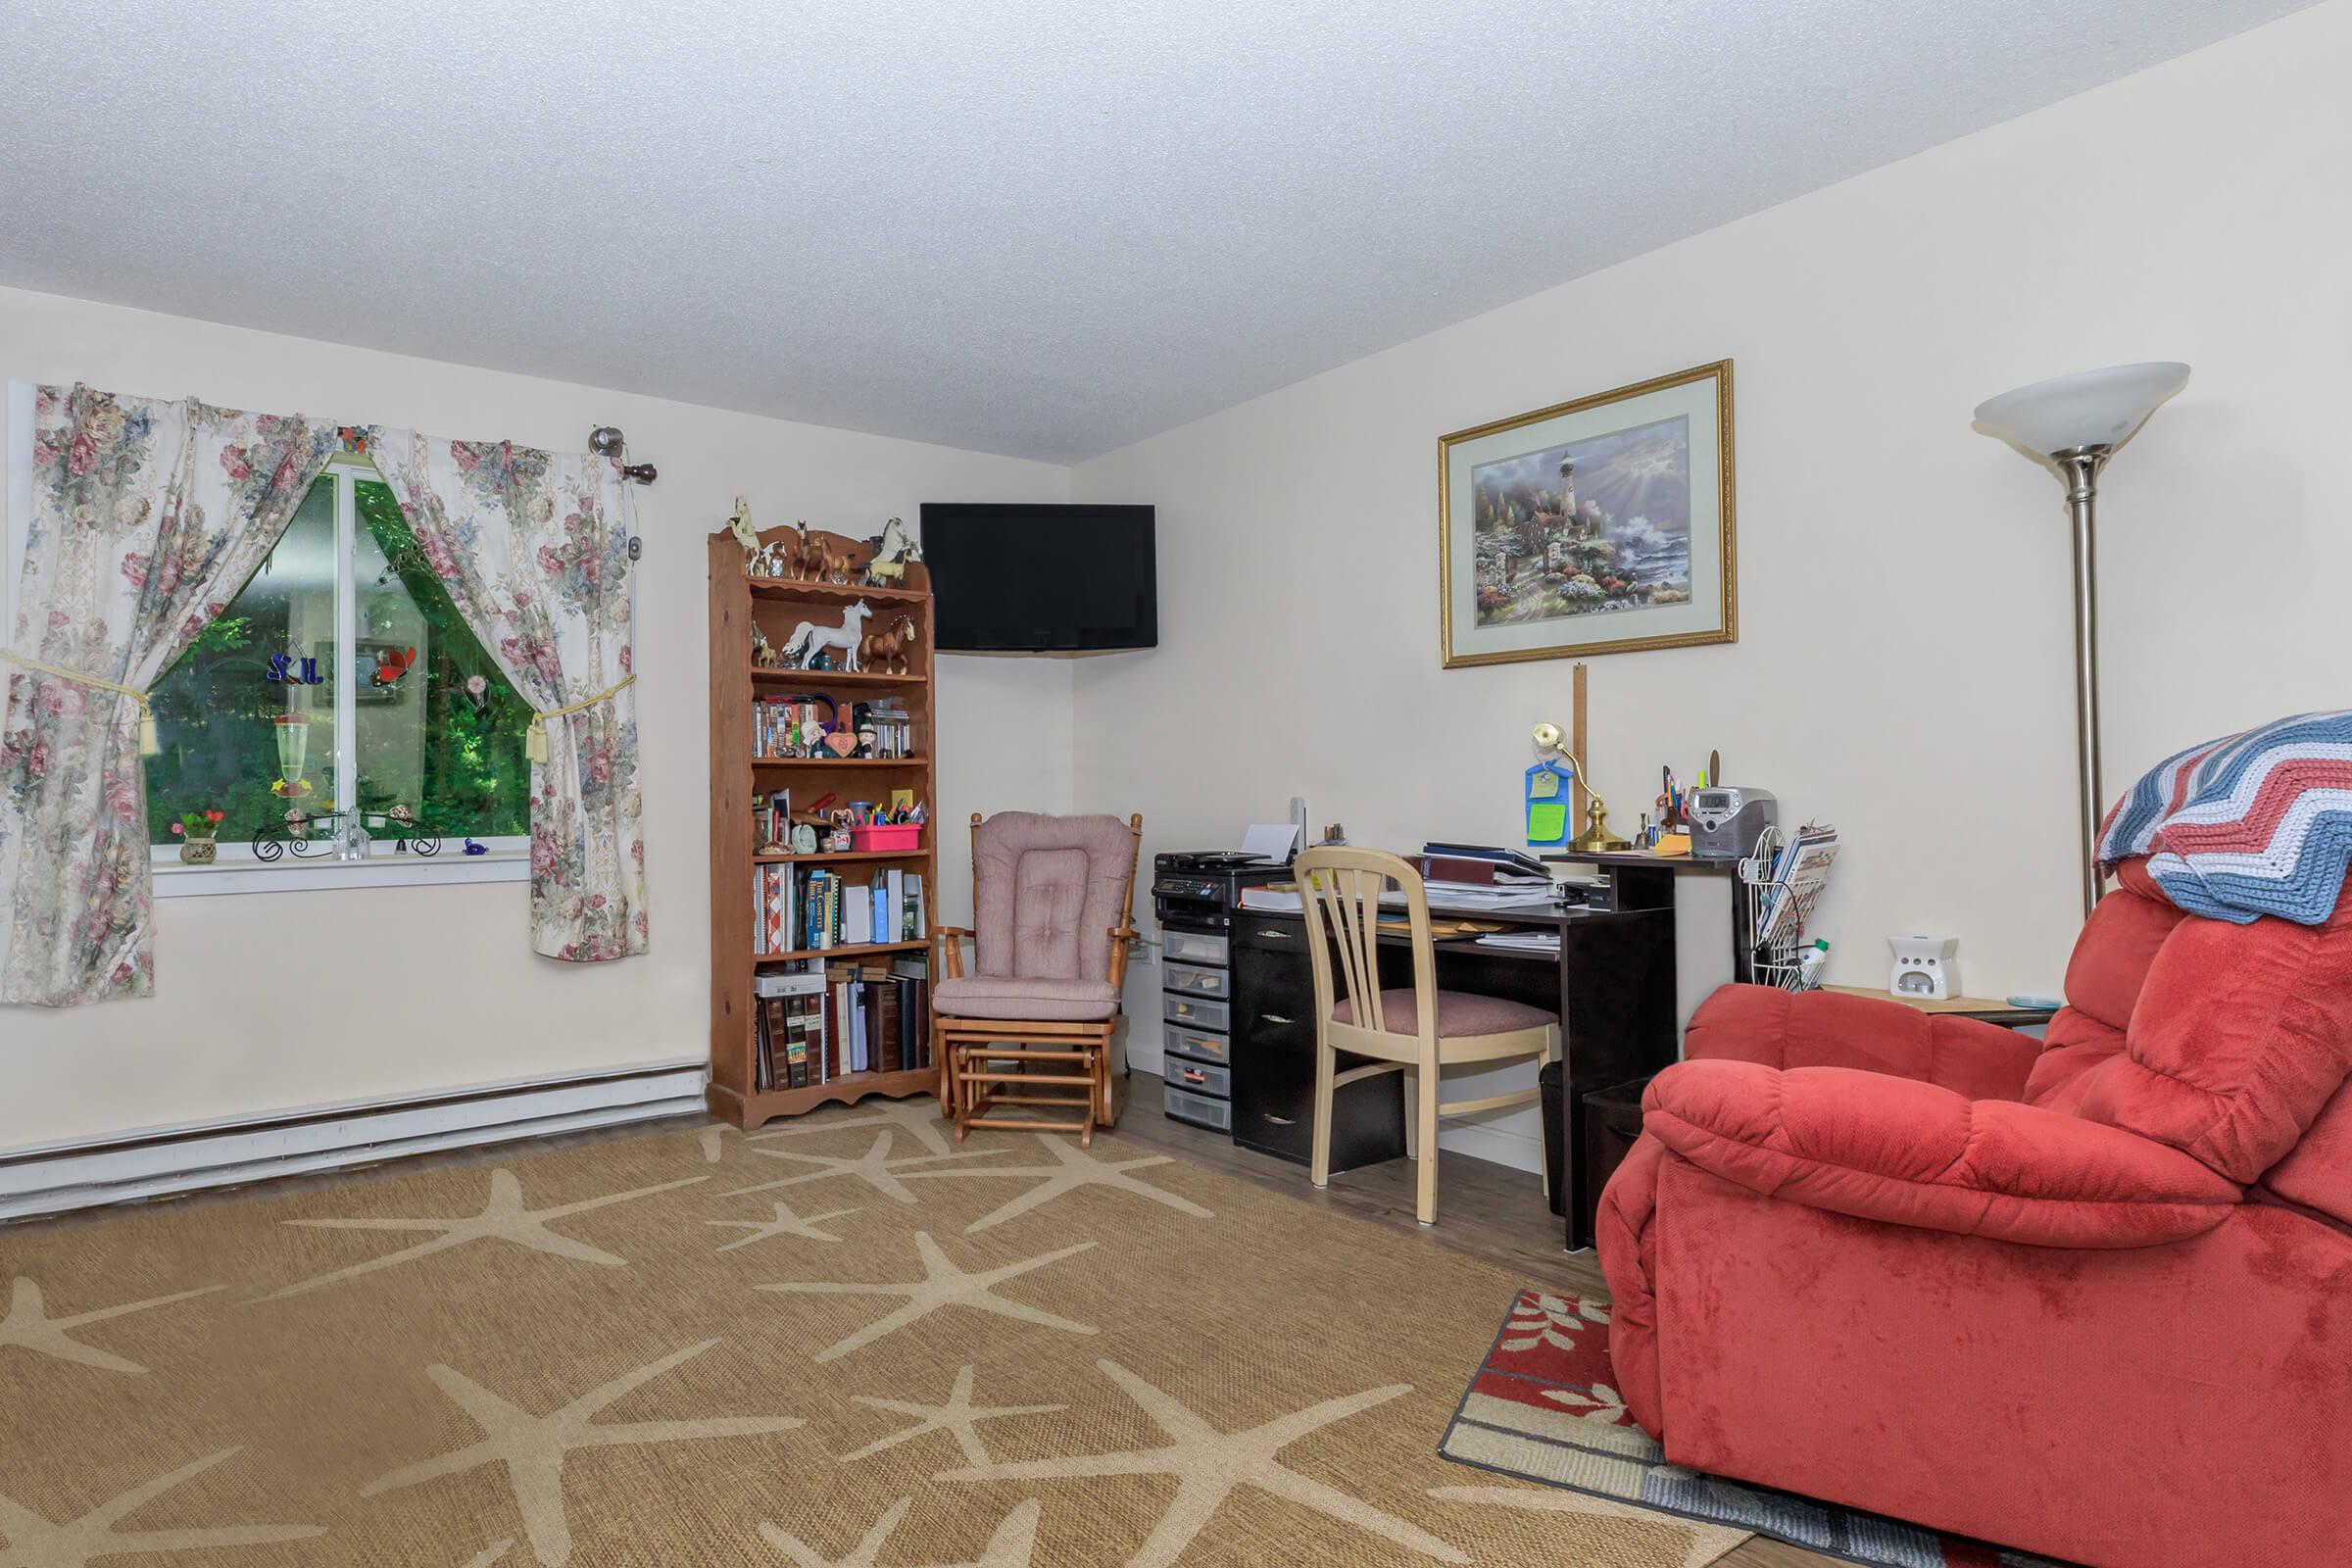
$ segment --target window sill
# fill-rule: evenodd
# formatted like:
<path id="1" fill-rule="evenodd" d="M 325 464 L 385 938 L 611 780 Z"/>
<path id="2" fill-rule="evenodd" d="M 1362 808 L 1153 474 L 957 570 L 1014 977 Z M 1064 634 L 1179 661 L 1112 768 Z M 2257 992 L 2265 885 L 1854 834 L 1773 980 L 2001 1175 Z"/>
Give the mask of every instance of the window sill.
<path id="1" fill-rule="evenodd" d="M 528 852 L 509 852 L 470 857 L 446 850 L 436 858 L 385 853 L 361 860 L 288 858 L 271 864 L 231 863 L 203 866 L 161 862 L 153 868 L 153 894 L 158 899 L 239 894 L 298 892 L 370 887 L 527 881 L 531 875 Z"/>

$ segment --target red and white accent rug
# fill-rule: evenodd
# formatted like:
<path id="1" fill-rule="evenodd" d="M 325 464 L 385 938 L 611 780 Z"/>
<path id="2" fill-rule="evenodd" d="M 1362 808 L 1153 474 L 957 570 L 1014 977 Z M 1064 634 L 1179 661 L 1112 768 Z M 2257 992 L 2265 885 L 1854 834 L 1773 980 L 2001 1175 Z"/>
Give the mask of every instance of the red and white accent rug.
<path id="1" fill-rule="evenodd" d="M 2048 1558 L 1952 1537 L 1917 1525 L 1665 1463 L 1660 1446 L 1637 1425 L 1616 1389 L 1608 1348 L 1609 1311 L 1601 1302 L 1530 1289 L 1520 1290 L 1440 1446 L 1441 1454 L 1459 1463 L 1693 1520 L 1746 1530 L 1873 1568 L 2060 1568 Z"/>

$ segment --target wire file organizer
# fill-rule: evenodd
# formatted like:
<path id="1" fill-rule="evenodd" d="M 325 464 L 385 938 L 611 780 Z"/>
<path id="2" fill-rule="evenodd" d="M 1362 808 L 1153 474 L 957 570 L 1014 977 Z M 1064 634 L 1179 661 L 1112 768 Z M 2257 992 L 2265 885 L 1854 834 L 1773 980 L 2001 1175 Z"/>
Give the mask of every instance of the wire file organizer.
<path id="1" fill-rule="evenodd" d="M 1806 925 L 1826 885 L 1838 849 L 1836 830 L 1807 824 L 1792 839 L 1776 827 L 1766 827 L 1750 855 L 1740 863 L 1739 875 L 1751 944 L 1750 961 L 1754 982 L 1795 992 L 1810 989 L 1818 982 L 1804 977 L 1801 960 L 1807 948 Z"/>

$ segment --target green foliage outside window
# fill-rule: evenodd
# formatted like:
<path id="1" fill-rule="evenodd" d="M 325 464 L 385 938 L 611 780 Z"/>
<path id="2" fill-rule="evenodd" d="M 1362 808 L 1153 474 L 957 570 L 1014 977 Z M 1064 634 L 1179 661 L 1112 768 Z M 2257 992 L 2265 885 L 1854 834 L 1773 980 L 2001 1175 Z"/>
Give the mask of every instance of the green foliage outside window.
<path id="1" fill-rule="evenodd" d="M 147 761 L 149 840 L 171 845 L 170 824 L 191 809 L 221 808 L 220 838 L 233 844 L 281 826 L 290 806 L 318 815 L 352 804 L 370 812 L 408 806 L 421 830 L 447 838 L 518 836 L 527 833 L 529 771 L 522 739 L 531 711 L 460 617 L 384 484 L 328 475 L 316 483 L 268 562 L 150 691 L 162 750 Z M 351 563 L 357 625 L 339 626 L 335 507 L 337 483 L 351 483 L 355 522 Z M 357 802 L 337 803 L 336 692 L 347 671 L 353 685 Z M 413 647 L 416 664 L 394 679 L 379 678 L 379 655 L 400 657 Z M 284 779 L 284 760 L 301 753 L 302 778 Z M 271 681 L 272 659 L 298 679 Z M 308 659 L 318 683 L 302 682 Z"/>

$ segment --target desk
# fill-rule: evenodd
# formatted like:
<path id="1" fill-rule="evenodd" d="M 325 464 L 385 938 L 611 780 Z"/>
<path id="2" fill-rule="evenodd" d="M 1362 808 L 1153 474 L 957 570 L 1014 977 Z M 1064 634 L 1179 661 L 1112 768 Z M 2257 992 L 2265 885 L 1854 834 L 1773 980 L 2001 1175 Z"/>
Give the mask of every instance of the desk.
<path id="1" fill-rule="evenodd" d="M 1624 895 L 1633 906 L 1587 909 L 1543 903 L 1502 908 L 1465 908 L 1431 900 L 1432 923 L 1451 919 L 1560 933 L 1558 955 L 1482 946 L 1468 936 L 1434 940 L 1439 987 L 1504 997 L 1557 1011 L 1563 1022 L 1563 1073 L 1569 1105 L 1581 1094 L 1654 1073 L 1674 1060 L 1678 1050 L 1672 889 L 1668 882 L 1658 903 L 1644 904 L 1641 889 Z M 1233 1134 L 1235 1142 L 1304 1165 L 1310 1157 L 1315 1037 L 1313 994 L 1303 916 L 1243 907 L 1233 925 L 1232 1071 Z M 1341 1088 L 1334 1101 L 1332 1169 L 1344 1170 L 1404 1155 L 1401 1078 L 1385 1073 Z M 1571 1244 L 1589 1246 L 1598 1192 L 1587 1190 L 1582 1118 L 1568 1118 L 1564 1163 Z M 1382 935 L 1384 984 L 1410 986 L 1409 937 Z M 1362 1059 L 1342 1055 L 1341 1070 Z"/>
<path id="2" fill-rule="evenodd" d="M 1674 882 L 1679 877 L 1722 878 L 1729 880 L 1731 978 L 1734 983 L 1752 983 L 1754 942 L 1749 926 L 1747 904 L 1738 872 L 1740 861 L 1736 858 L 1700 858 L 1688 856 L 1661 856 L 1644 849 L 1609 852 L 1565 851 L 1544 854 L 1539 858 L 1548 863 L 1592 865 L 1605 871 L 1621 904 L 1630 896 L 1644 905 L 1659 901 L 1671 906 L 1674 901 Z"/>

